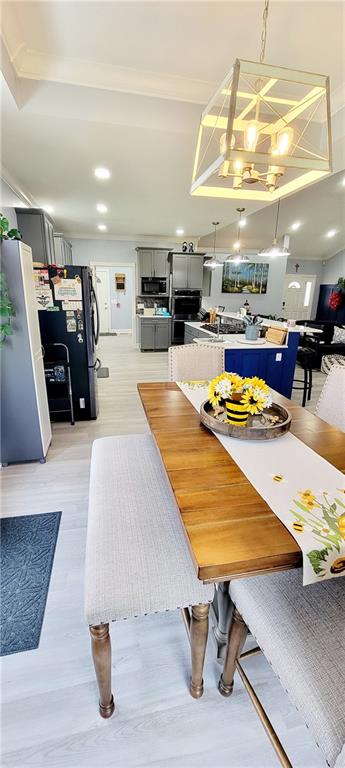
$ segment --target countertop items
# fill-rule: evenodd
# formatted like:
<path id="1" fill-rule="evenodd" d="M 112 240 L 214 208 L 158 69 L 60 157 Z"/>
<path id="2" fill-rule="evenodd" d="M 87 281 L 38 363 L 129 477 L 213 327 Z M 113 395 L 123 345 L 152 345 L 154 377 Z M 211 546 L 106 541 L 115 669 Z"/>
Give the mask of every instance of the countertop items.
<path id="1" fill-rule="evenodd" d="M 266 327 L 274 327 L 284 329 L 286 329 L 290 332 L 296 332 L 310 334 L 318 333 L 322 333 L 322 330 L 302 325 L 288 326 L 287 322 L 272 320 L 264 318 L 262 321 L 262 325 Z M 237 313 L 231 312 L 218 312 L 216 316 L 227 318 L 231 318 L 240 321 L 241 317 Z M 260 317 L 260 313 L 257 313 L 259 317 Z"/>
<path id="2" fill-rule="evenodd" d="M 212 344 L 218 343 L 227 348 L 232 347 L 248 349 L 250 347 L 245 340 L 245 334 L 224 334 L 220 333 L 220 337 L 217 341 L 217 335 L 202 328 L 203 323 L 197 322 L 186 322 L 186 326 L 187 326 L 198 331 L 202 331 L 202 336 L 195 337 L 194 341 L 198 343 L 208 344 L 207 337 L 209 337 Z M 258 341 L 264 341 L 264 344 L 258 345 L 258 349 L 285 349 L 287 344 L 279 345 L 263 340 Z"/>

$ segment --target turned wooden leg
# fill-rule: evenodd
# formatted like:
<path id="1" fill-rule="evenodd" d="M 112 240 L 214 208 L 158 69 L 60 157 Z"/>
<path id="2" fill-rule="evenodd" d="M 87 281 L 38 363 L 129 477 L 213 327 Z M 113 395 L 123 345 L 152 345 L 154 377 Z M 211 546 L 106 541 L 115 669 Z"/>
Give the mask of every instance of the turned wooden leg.
<path id="1" fill-rule="evenodd" d="M 241 652 L 247 635 L 248 629 L 242 617 L 235 607 L 233 614 L 233 619 L 229 631 L 229 635 L 223 672 L 219 680 L 218 689 L 223 696 L 230 696 L 233 690 L 233 681 L 236 665 L 236 661 Z"/>
<path id="2" fill-rule="evenodd" d="M 104 718 L 109 718 L 113 714 L 115 706 L 113 696 L 111 690 L 111 644 L 109 632 L 109 624 L 104 624 L 100 625 L 91 625 L 90 629 L 92 652 L 93 659 L 99 690 L 99 713 Z"/>
<path id="3" fill-rule="evenodd" d="M 204 661 L 206 649 L 208 633 L 208 628 L 209 604 L 197 605 L 192 607 L 192 613 L 190 625 L 191 654 L 192 666 L 192 673 L 190 687 L 190 693 L 195 698 L 200 698 L 203 694 L 203 673 Z"/>
<path id="4" fill-rule="evenodd" d="M 217 661 L 222 664 L 224 663 L 226 649 L 228 637 L 229 627 L 231 619 L 233 605 L 229 593 L 229 581 L 225 582 L 220 582 L 217 586 L 215 593 L 214 605 L 217 621 L 213 628 L 213 632 L 217 647 Z"/>

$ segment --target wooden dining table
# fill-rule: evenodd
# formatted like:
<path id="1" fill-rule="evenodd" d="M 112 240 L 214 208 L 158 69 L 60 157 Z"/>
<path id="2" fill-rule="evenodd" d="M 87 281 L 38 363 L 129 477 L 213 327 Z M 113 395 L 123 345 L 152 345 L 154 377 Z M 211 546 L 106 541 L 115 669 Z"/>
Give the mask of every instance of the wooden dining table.
<path id="1" fill-rule="evenodd" d="M 200 423 L 200 416 L 175 382 L 171 382 L 138 383 L 139 393 L 151 431 L 154 437 L 179 508 L 184 530 L 198 578 L 206 582 L 225 582 L 233 578 L 274 572 L 297 567 L 302 564 L 302 554 L 297 542 L 259 494 L 215 436 Z M 274 391 L 274 400 L 288 408 L 292 416 L 291 433 L 339 470 L 345 473 L 345 434 Z"/>

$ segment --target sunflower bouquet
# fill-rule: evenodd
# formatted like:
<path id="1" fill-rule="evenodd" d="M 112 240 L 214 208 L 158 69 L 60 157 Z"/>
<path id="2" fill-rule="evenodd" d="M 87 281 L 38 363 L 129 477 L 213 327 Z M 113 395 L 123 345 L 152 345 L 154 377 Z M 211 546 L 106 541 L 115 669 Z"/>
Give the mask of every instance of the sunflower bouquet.
<path id="1" fill-rule="evenodd" d="M 272 405 L 272 399 L 269 387 L 264 380 L 257 377 L 242 377 L 235 373 L 229 373 L 225 372 L 211 381 L 209 385 L 209 400 L 215 411 L 216 415 L 225 414 L 227 422 L 239 426 L 245 426 L 249 415 L 256 415 Z"/>

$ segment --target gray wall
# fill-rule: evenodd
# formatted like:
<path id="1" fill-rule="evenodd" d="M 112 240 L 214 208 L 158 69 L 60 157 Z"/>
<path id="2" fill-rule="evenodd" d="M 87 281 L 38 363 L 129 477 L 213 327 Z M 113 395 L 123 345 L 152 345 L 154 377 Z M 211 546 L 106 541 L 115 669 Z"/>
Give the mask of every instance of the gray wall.
<path id="1" fill-rule="evenodd" d="M 321 282 L 324 284 L 336 284 L 339 277 L 345 277 L 345 250 L 342 250 L 331 258 L 325 262 L 323 269 Z"/>
<path id="2" fill-rule="evenodd" d="M 73 263 L 80 265 L 89 265 L 93 262 L 127 262 L 134 263 L 137 259 L 137 255 L 135 248 L 140 246 L 145 247 L 161 247 L 174 249 L 177 245 L 173 241 L 164 243 L 157 240 L 150 242 L 145 242 L 125 240 L 89 239 L 74 238 L 70 238 L 73 250 Z"/>
<path id="3" fill-rule="evenodd" d="M 213 307 L 217 305 L 224 305 L 226 311 L 232 311 L 237 312 L 247 298 L 252 311 L 254 314 L 275 314 L 280 316 L 282 311 L 282 301 L 284 277 L 286 272 L 286 265 L 287 261 L 286 257 L 278 258 L 275 260 L 270 260 L 266 257 L 256 257 L 249 257 L 253 263 L 265 263 L 269 262 L 267 293 L 259 295 L 252 296 L 248 294 L 234 294 L 222 293 L 222 280 L 223 268 L 218 267 L 212 272 L 211 295 L 203 299 L 203 305 L 207 308 Z"/>

